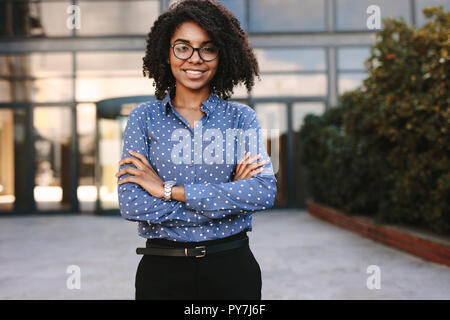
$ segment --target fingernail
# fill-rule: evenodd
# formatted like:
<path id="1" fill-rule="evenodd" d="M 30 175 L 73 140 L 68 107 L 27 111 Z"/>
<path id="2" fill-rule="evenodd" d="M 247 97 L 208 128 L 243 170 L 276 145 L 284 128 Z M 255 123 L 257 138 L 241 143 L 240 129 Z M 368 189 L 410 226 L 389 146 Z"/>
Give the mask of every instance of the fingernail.
<path id="1" fill-rule="evenodd" d="M 135 151 L 129 150 L 128 149 L 129 153 L 133 154 L 134 152 Z"/>

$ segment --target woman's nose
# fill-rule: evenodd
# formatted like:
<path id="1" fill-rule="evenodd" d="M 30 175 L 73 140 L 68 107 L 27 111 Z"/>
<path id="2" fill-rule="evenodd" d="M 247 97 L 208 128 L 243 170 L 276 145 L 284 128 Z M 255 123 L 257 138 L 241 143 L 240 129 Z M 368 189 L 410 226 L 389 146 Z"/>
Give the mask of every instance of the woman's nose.
<path id="1" fill-rule="evenodd" d="M 194 50 L 193 54 L 192 55 L 189 59 L 191 61 L 195 62 L 199 63 L 197 62 L 202 62 L 202 60 L 200 56 L 199 50 Z"/>

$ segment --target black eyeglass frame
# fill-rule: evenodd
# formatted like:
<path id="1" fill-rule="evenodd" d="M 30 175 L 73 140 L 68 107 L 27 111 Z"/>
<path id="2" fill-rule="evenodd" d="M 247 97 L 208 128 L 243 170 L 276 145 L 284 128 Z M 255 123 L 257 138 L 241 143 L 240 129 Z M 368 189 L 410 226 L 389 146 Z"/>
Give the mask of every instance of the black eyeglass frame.
<path id="1" fill-rule="evenodd" d="M 172 49 L 173 53 L 175 57 L 181 60 L 187 60 L 191 58 L 195 51 L 198 51 L 199 56 L 203 61 L 208 62 L 214 61 L 218 57 L 219 53 L 219 48 L 215 47 L 217 48 L 217 54 L 215 58 L 208 60 L 204 59 L 201 54 L 200 51 L 200 50 L 204 48 L 206 46 L 204 46 L 197 48 L 194 47 L 186 43 L 182 43 L 178 42 L 178 43 L 171 44 L 170 46 Z M 193 49 L 191 54 L 189 57 L 185 58 L 184 59 L 177 56 L 175 52 L 174 47 L 177 45 L 182 45 L 180 44 L 185 45 L 190 47 Z"/>

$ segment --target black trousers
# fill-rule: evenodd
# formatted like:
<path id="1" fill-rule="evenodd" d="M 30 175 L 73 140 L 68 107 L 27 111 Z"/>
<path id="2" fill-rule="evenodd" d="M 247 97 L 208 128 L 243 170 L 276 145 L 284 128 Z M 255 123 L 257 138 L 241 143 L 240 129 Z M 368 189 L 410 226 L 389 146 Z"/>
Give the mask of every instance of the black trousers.
<path id="1" fill-rule="evenodd" d="M 137 269 L 135 283 L 135 300 L 150 299 L 154 300 L 159 299 L 171 300 L 176 299 L 184 299 L 188 300 L 197 299 L 230 299 L 243 299 L 260 300 L 262 284 L 261 273 L 259 265 L 250 249 L 249 245 L 235 249 L 229 250 L 207 255 L 203 258 L 159 256 L 143 255 Z M 226 238 L 200 242 L 176 242 L 163 239 L 147 239 L 151 244 L 178 247 L 191 247 L 221 243 L 246 237 L 246 231 Z"/>

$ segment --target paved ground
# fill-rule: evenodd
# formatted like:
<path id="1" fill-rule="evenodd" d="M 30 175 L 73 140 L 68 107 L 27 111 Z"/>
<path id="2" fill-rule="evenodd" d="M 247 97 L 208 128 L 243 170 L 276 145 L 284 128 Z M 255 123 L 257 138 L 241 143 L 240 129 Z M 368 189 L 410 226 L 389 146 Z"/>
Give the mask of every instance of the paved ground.
<path id="1" fill-rule="evenodd" d="M 253 221 L 254 232 L 249 233 L 251 247 L 262 269 L 263 283 L 262 299 L 450 299 L 450 267 L 429 262 L 346 231 L 310 216 L 303 211 L 286 211 L 272 210 L 255 214 Z M 134 299 L 134 276 L 140 256 L 135 254 L 135 248 L 144 244 L 145 240 L 137 236 L 136 224 L 116 217 L 83 216 L 68 216 L 0 218 L 0 299 Z M 70 275 L 65 271 L 69 265 L 79 265 L 81 272 L 81 289 L 67 290 L 66 282 Z M 366 283 L 368 277 L 367 268 L 370 264 L 380 267 L 380 289 L 368 290 Z"/>

